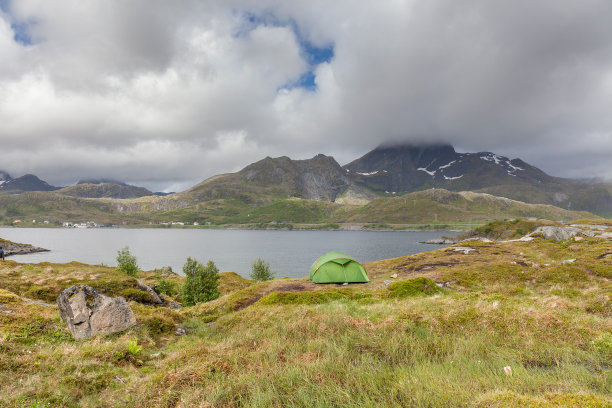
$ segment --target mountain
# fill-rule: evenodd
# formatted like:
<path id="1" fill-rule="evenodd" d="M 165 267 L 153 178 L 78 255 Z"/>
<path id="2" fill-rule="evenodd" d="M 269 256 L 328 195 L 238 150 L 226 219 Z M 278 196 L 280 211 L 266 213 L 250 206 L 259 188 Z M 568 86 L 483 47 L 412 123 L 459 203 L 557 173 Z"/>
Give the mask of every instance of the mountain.
<path id="1" fill-rule="evenodd" d="M 27 174 L 18 178 L 12 179 L 7 173 L 3 172 L 0 175 L 0 191 L 3 192 L 18 193 L 30 191 L 53 191 L 59 188 L 50 185 L 36 176 L 31 174 Z"/>
<path id="2" fill-rule="evenodd" d="M 126 184 L 125 183 L 101 181 L 93 182 L 84 182 L 80 181 L 78 184 L 60 189 L 56 192 L 63 194 L 76 197 L 89 198 L 113 198 L 122 199 L 135 198 L 154 195 L 155 194 L 145 188 Z"/>
<path id="3" fill-rule="evenodd" d="M 101 179 L 83 179 L 79 180 L 76 184 L 98 184 L 109 183 L 121 185 L 127 185 L 126 183 L 112 179 L 107 179 L 103 178 Z"/>
<path id="4" fill-rule="evenodd" d="M 12 180 L 11 176 L 6 172 L 2 171 L 0 171 L 0 190 L 2 189 L 2 185 Z"/>
<path id="5" fill-rule="evenodd" d="M 294 197 L 320 201 L 334 201 L 349 185 L 349 180 L 344 171 L 333 157 L 320 154 L 310 159 L 304 160 L 293 160 L 285 156 L 276 158 L 267 157 L 246 167 L 237 173 L 224 174 L 212 177 L 195 186 L 180 195 L 193 197 L 197 201 L 233 198 L 243 200 L 250 203 L 265 202 L 275 199 Z"/>
<path id="6" fill-rule="evenodd" d="M 457 190 L 477 190 L 491 186 L 502 184 L 520 185 L 525 183 L 532 184 L 550 183 L 555 180 L 542 171 L 518 159 L 510 159 L 490 152 L 468 153 L 457 153 L 451 145 L 442 144 L 381 146 L 343 167 L 356 183 L 379 192 L 406 192 L 432 188 L 443 188 Z"/>
<path id="7" fill-rule="evenodd" d="M 486 220 L 513 217 L 533 217 L 566 220 L 594 216 L 577 210 L 590 211 L 603 216 L 612 216 L 612 185 L 553 177 L 520 159 L 510 159 L 490 152 L 460 153 L 447 144 L 381 146 L 343 167 L 333 157 L 320 154 L 305 160 L 293 160 L 284 156 L 275 158 L 267 157 L 249 165 L 237 172 L 213 176 L 185 191 L 165 196 L 158 196 L 143 188 L 124 184 L 103 182 L 78 184 L 55 191 L 0 195 L 0 219 L 6 222 L 31 215 L 44 216 L 60 221 L 78 221 L 94 219 L 101 222 L 158 222 L 175 221 L 220 224 L 245 224 L 275 222 L 297 223 L 346 222 L 366 223 L 373 222 L 408 224 Z M 0 186 L 0 192 L 18 180 L 9 179 Z"/>
<path id="8" fill-rule="evenodd" d="M 450 144 L 406 144 L 391 146 L 381 146 L 343 167 L 352 182 L 356 185 L 383 195 L 404 193 L 434 188 L 441 188 L 453 191 L 476 191 L 533 203 L 551 204 L 568 209 L 594 211 L 603 215 L 612 214 L 612 184 L 596 183 L 553 177 L 519 159 L 512 159 L 489 152 L 469 153 L 457 153 Z"/>

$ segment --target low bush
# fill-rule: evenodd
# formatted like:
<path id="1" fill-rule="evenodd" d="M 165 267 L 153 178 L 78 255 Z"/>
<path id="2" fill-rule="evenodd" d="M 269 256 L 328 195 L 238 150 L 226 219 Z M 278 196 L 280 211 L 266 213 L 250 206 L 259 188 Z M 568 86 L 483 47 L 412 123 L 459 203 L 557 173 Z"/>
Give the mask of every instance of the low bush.
<path id="1" fill-rule="evenodd" d="M 117 257 L 118 269 L 129 276 L 136 277 L 139 269 L 136 261 L 136 257 L 131 254 L 127 246 L 117 252 Z"/>
<path id="2" fill-rule="evenodd" d="M 127 288 L 121 291 L 121 295 L 128 300 L 130 300 L 141 303 L 150 304 L 154 303 L 153 297 L 149 293 L 133 288 Z"/>
<path id="3" fill-rule="evenodd" d="M 392 298 L 399 298 L 419 296 L 430 296 L 439 293 L 443 293 L 443 289 L 437 286 L 433 280 L 422 277 L 395 282 L 389 285 L 389 292 L 388 296 Z"/>
<path id="4" fill-rule="evenodd" d="M 261 258 L 258 258 L 252 265 L 252 270 L 250 276 L 251 279 L 258 281 L 264 281 L 273 280 L 275 273 L 271 271 L 269 263 L 265 261 Z"/>

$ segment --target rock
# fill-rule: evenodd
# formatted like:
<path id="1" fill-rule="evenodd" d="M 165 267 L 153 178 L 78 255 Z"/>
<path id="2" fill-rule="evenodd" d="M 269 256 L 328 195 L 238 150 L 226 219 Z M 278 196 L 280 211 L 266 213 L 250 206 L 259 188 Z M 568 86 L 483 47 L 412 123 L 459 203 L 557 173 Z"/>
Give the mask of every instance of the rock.
<path id="1" fill-rule="evenodd" d="M 607 231 L 609 227 L 606 225 L 599 225 L 581 224 L 574 224 L 570 225 L 573 227 L 582 228 L 592 229 L 602 231 Z"/>
<path id="2" fill-rule="evenodd" d="M 397 275 L 399 274 L 395 273 L 391 275 L 390 274 L 390 278 L 395 279 L 399 276 Z"/>
<path id="3" fill-rule="evenodd" d="M 384 280 L 384 284 L 387 286 L 391 284 L 392 283 L 394 282 L 389 280 Z"/>
<path id="4" fill-rule="evenodd" d="M 171 309 L 175 310 L 183 308 L 182 307 L 182 305 L 181 305 L 175 301 L 169 301 L 171 302 L 167 302 L 167 306 Z"/>
<path id="5" fill-rule="evenodd" d="M 178 328 L 175 330 L 175 334 L 180 335 L 186 335 L 186 330 L 183 328 Z"/>
<path id="6" fill-rule="evenodd" d="M 159 271 L 161 274 L 176 275 L 176 274 L 172 269 L 170 266 L 165 266 L 161 268 L 160 267 Z"/>
<path id="7" fill-rule="evenodd" d="M 570 227 L 540 226 L 531 234 L 536 234 L 541 233 L 545 239 L 552 239 L 555 241 L 566 240 L 574 236 L 578 233 L 582 232 L 582 230 L 578 228 Z"/>
<path id="8" fill-rule="evenodd" d="M 145 292 L 149 294 L 153 300 L 153 303 L 158 304 L 163 304 L 164 302 L 160 297 L 158 293 L 153 290 L 153 288 L 152 288 L 138 280 L 137 279 L 138 289 Z"/>
<path id="9" fill-rule="evenodd" d="M 475 249 L 470 247 L 456 247 L 452 248 L 454 252 L 462 252 L 467 255 L 468 254 L 472 251 L 475 251 Z"/>
<path id="10" fill-rule="evenodd" d="M 27 244 L 16 243 L 8 241 L 0 240 L 0 246 L 2 246 L 5 254 L 5 256 L 20 255 L 35 253 L 40 252 L 49 252 L 49 250 L 47 249 L 37 247 Z"/>
<path id="11" fill-rule="evenodd" d="M 111 298 L 100 293 L 95 289 L 86 285 L 75 285 L 62 291 L 57 299 L 61 318 L 66 322 L 71 333 L 75 339 L 89 338 L 96 335 L 113 333 L 124 330 L 136 324 L 136 319 L 127 301 L 123 297 Z"/>
<path id="12" fill-rule="evenodd" d="M 451 239 L 440 238 L 436 239 L 432 239 L 424 241 L 419 242 L 425 244 L 444 245 L 451 245 L 457 243 L 458 241 Z"/>
<path id="13" fill-rule="evenodd" d="M 575 262 L 577 260 L 575 259 L 566 259 L 568 260 L 564 260 L 563 259 L 562 264 L 566 265 L 564 264 L 570 264 Z"/>

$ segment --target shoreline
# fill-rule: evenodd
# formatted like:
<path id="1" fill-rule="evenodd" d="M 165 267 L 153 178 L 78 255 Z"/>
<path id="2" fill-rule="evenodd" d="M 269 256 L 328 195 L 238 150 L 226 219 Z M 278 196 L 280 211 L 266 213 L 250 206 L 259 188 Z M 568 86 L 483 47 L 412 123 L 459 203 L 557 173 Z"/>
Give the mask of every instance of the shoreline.
<path id="1" fill-rule="evenodd" d="M 293 231 L 356 231 L 397 232 L 460 232 L 470 230 L 482 224 L 441 224 L 437 225 L 427 224 L 388 224 L 388 227 L 369 227 L 369 223 L 334 224 L 339 227 L 327 227 L 331 223 L 317 224 L 284 224 L 278 223 L 276 227 L 272 225 L 260 226 L 253 224 L 243 224 L 213 225 L 207 226 L 200 225 L 196 226 L 190 225 L 173 225 L 175 226 L 163 225 L 137 224 L 131 225 L 117 225 L 109 227 L 76 228 L 57 226 L 37 226 L 33 225 L 15 226 L 0 226 L 0 228 L 23 229 L 47 228 L 58 229 L 166 229 L 194 229 L 217 230 L 248 230 Z"/>

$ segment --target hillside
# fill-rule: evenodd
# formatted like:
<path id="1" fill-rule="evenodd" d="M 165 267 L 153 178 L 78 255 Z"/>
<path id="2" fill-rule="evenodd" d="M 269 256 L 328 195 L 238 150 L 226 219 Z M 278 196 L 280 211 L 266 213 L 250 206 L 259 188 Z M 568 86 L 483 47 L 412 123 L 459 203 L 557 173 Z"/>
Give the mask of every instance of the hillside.
<path id="1" fill-rule="evenodd" d="M 58 193 L 76 197 L 89 198 L 115 198 L 120 199 L 135 198 L 154 195 L 155 194 L 145 188 L 121 183 L 111 182 L 92 183 L 86 182 L 79 182 L 78 184 L 71 186 L 65 187 L 57 191 Z"/>
<path id="2" fill-rule="evenodd" d="M 0 219 L 30 218 L 45 219 L 55 222 L 89 222 L 122 224 L 122 222 L 137 223 L 180 221 L 190 224 L 196 221 L 201 224 L 208 223 L 215 225 L 239 224 L 248 225 L 264 223 L 304 223 L 308 224 L 343 223 L 441 224 L 458 223 L 480 223 L 495 219 L 524 218 L 541 218 L 558 221 L 565 221 L 583 218 L 598 218 L 591 213 L 565 210 L 550 205 L 530 204 L 480 193 L 462 192 L 456 193 L 441 189 L 429 190 L 390 197 L 382 197 L 361 205 L 335 203 L 297 198 L 281 198 L 264 201 L 264 197 L 256 198 L 259 190 L 247 190 L 233 198 L 210 199 L 197 202 L 190 194 L 201 194 L 193 191 L 185 194 L 176 194 L 166 197 L 149 196 L 136 199 L 92 199 L 73 197 L 57 193 L 32 192 L 24 194 L 0 196 Z M 203 190 L 213 194 L 223 188 L 223 177 L 207 181 Z M 237 177 L 229 174 L 228 178 Z"/>
<path id="3" fill-rule="evenodd" d="M 530 242 L 464 242 L 444 249 L 365 264 L 371 283 L 345 286 L 317 285 L 305 279 L 280 279 L 256 284 L 229 273 L 221 274 L 222 296 L 217 300 L 179 309 L 150 305 L 134 279 L 110 267 L 79 264 L 20 264 L 12 261 L 0 262 L 0 405 L 9 408 L 29 406 L 97 407 L 192 406 L 215 407 L 326 406 L 527 408 L 606 408 L 612 406 L 612 385 L 610 367 L 612 356 L 612 243 L 598 237 L 580 236 L 559 242 L 537 238 Z M 73 340 L 53 301 L 61 289 L 78 283 L 90 285 L 111 296 L 128 295 L 138 324 L 122 333 L 78 341 Z M 162 277 L 177 287 L 184 281 L 182 277 L 142 271 L 139 279 L 152 286 Z"/>
<path id="4" fill-rule="evenodd" d="M 287 157 L 266 158 L 247 166 L 238 172 L 212 176 L 186 191 L 163 196 L 155 195 L 146 189 L 116 182 L 92 181 L 64 188 L 56 192 L 31 192 L 9 191 L 5 189 L 18 179 L 4 180 L 0 187 L 7 194 L 0 194 L 0 220 L 7 224 L 19 218 L 41 217 L 57 222 L 144 223 L 182 222 L 217 225 L 267 223 L 382 223 L 421 224 L 482 221 L 502 218 L 531 217 L 559 220 L 593 217 L 592 213 L 612 217 L 612 184 L 592 183 L 553 177 L 519 159 L 511 159 L 488 152 L 474 153 L 457 153 L 452 146 L 441 144 L 412 145 L 381 146 L 341 168 L 333 157 L 320 154 L 308 160 L 293 160 Z"/>

